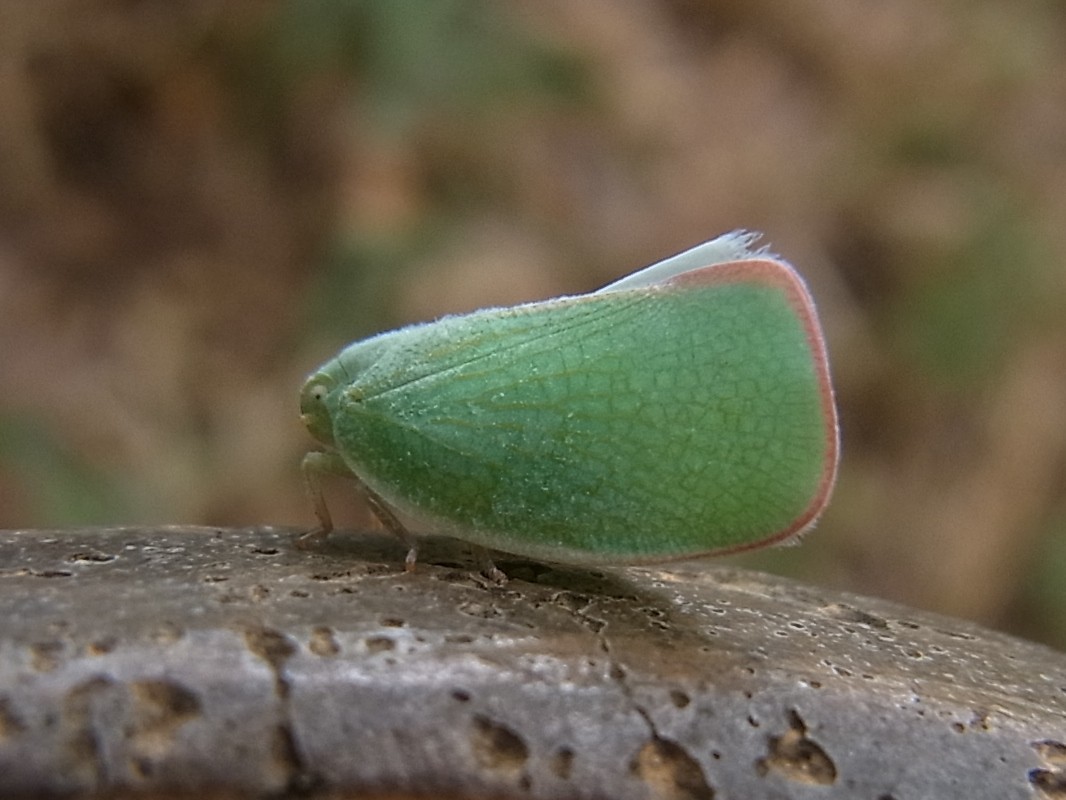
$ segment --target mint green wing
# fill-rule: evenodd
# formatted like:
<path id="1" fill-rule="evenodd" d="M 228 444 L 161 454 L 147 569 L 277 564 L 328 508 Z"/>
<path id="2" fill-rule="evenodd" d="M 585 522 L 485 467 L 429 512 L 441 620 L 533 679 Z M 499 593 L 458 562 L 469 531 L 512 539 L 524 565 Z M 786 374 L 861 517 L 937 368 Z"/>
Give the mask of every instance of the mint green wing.
<path id="1" fill-rule="evenodd" d="M 374 358 L 353 354 L 348 383 L 327 398 L 337 448 L 353 471 L 388 502 L 440 529 L 493 548 L 553 560 L 590 563 L 654 561 L 745 548 L 790 536 L 809 526 L 826 501 L 836 465 L 836 425 L 824 350 L 810 303 L 802 284 L 787 266 L 773 260 L 749 260 L 684 272 L 665 282 L 454 317 L 373 338 Z"/>

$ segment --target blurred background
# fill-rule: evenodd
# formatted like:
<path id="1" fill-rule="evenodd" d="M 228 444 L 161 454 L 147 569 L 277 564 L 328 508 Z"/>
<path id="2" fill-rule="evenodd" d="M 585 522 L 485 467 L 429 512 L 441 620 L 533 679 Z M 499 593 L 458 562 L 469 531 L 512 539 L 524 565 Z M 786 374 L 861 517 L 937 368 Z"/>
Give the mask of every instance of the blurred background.
<path id="1" fill-rule="evenodd" d="M 818 529 L 802 545 L 735 558 L 739 563 L 959 615 L 1066 649 L 1066 5 L 1045 0 L 581 0 L 188 0 L 38 0 L 0 8 L 0 527 L 151 523 L 312 525 L 297 466 L 312 442 L 297 419 L 297 393 L 304 375 L 344 344 L 379 330 L 447 313 L 585 291 L 729 229 L 753 228 L 805 273 L 823 314 L 842 416 L 844 459 L 835 498 Z M 340 484 L 330 489 L 331 507 L 342 526 L 368 525 L 366 513 Z"/>

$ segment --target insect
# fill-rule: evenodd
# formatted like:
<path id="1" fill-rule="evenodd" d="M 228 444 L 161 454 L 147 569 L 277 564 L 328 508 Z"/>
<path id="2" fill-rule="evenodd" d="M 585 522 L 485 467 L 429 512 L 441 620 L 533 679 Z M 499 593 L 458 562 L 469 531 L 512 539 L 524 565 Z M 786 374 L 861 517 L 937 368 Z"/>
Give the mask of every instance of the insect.
<path id="1" fill-rule="evenodd" d="M 325 449 L 307 454 L 302 468 L 320 525 L 309 537 L 325 535 L 333 528 L 318 477 L 328 471 L 355 479 L 383 524 L 409 546 L 406 567 L 412 570 L 418 549 L 403 520 L 489 548 L 544 560 L 584 565 L 649 563 L 743 550 L 788 540 L 811 528 L 829 500 L 840 452 L 837 421 L 825 346 L 813 303 L 801 278 L 785 261 L 754 245 L 759 235 L 735 231 L 646 268 L 591 293 L 457 315 L 380 334 L 350 345 L 308 377 L 301 393 L 302 421 Z"/>

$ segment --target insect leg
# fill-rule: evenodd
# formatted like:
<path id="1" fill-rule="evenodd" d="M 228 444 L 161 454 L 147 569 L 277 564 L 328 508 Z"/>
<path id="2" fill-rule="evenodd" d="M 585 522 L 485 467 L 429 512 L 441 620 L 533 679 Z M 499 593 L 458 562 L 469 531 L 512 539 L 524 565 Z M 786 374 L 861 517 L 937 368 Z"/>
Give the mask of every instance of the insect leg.
<path id="1" fill-rule="evenodd" d="M 405 572 L 414 572 L 417 557 L 418 546 L 411 534 L 379 495 L 374 492 L 356 477 L 364 493 L 369 507 L 385 528 L 409 548 L 405 558 Z"/>
<path id="2" fill-rule="evenodd" d="M 509 582 L 508 576 L 500 569 L 495 564 L 488 549 L 475 544 L 474 551 L 478 561 L 480 573 L 489 579 L 491 583 L 497 586 L 502 586 Z"/>
<path id="3" fill-rule="evenodd" d="M 304 549 L 325 538 L 333 529 L 333 522 L 326 503 L 321 484 L 321 475 L 326 474 L 335 474 L 351 478 L 352 474 L 338 454 L 329 452 L 313 451 L 306 454 L 301 464 L 301 469 L 307 494 L 312 503 L 319 526 L 303 534 L 297 541 L 297 546 Z"/>
<path id="4" fill-rule="evenodd" d="M 334 474 L 354 481 L 365 496 L 370 509 L 386 529 L 409 548 L 405 560 L 405 571 L 414 572 L 418 548 L 415 540 L 381 497 L 372 490 L 348 468 L 339 454 L 333 452 L 311 451 L 304 457 L 301 467 L 307 492 L 320 525 L 304 534 L 297 541 L 297 546 L 304 549 L 325 538 L 333 529 L 332 519 L 327 506 L 321 484 L 321 475 Z"/>

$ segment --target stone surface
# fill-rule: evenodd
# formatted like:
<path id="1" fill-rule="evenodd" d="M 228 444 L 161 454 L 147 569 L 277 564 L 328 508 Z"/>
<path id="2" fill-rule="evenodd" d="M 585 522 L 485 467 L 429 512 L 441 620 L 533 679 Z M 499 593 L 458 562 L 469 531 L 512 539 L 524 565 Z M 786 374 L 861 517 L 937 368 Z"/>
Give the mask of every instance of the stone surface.
<path id="1" fill-rule="evenodd" d="M 402 572 L 403 547 L 381 536 L 339 533 L 309 552 L 294 547 L 294 530 L 175 528 L 0 532 L 0 797 L 107 796 L 148 793 L 182 796 L 407 796 L 589 798 L 1043 798 L 1066 798 L 1066 656 L 968 623 L 710 563 L 593 571 L 508 560 L 497 562 L 512 579 L 499 587 L 474 575 L 475 557 L 459 542 L 429 540 L 415 574 Z"/>

